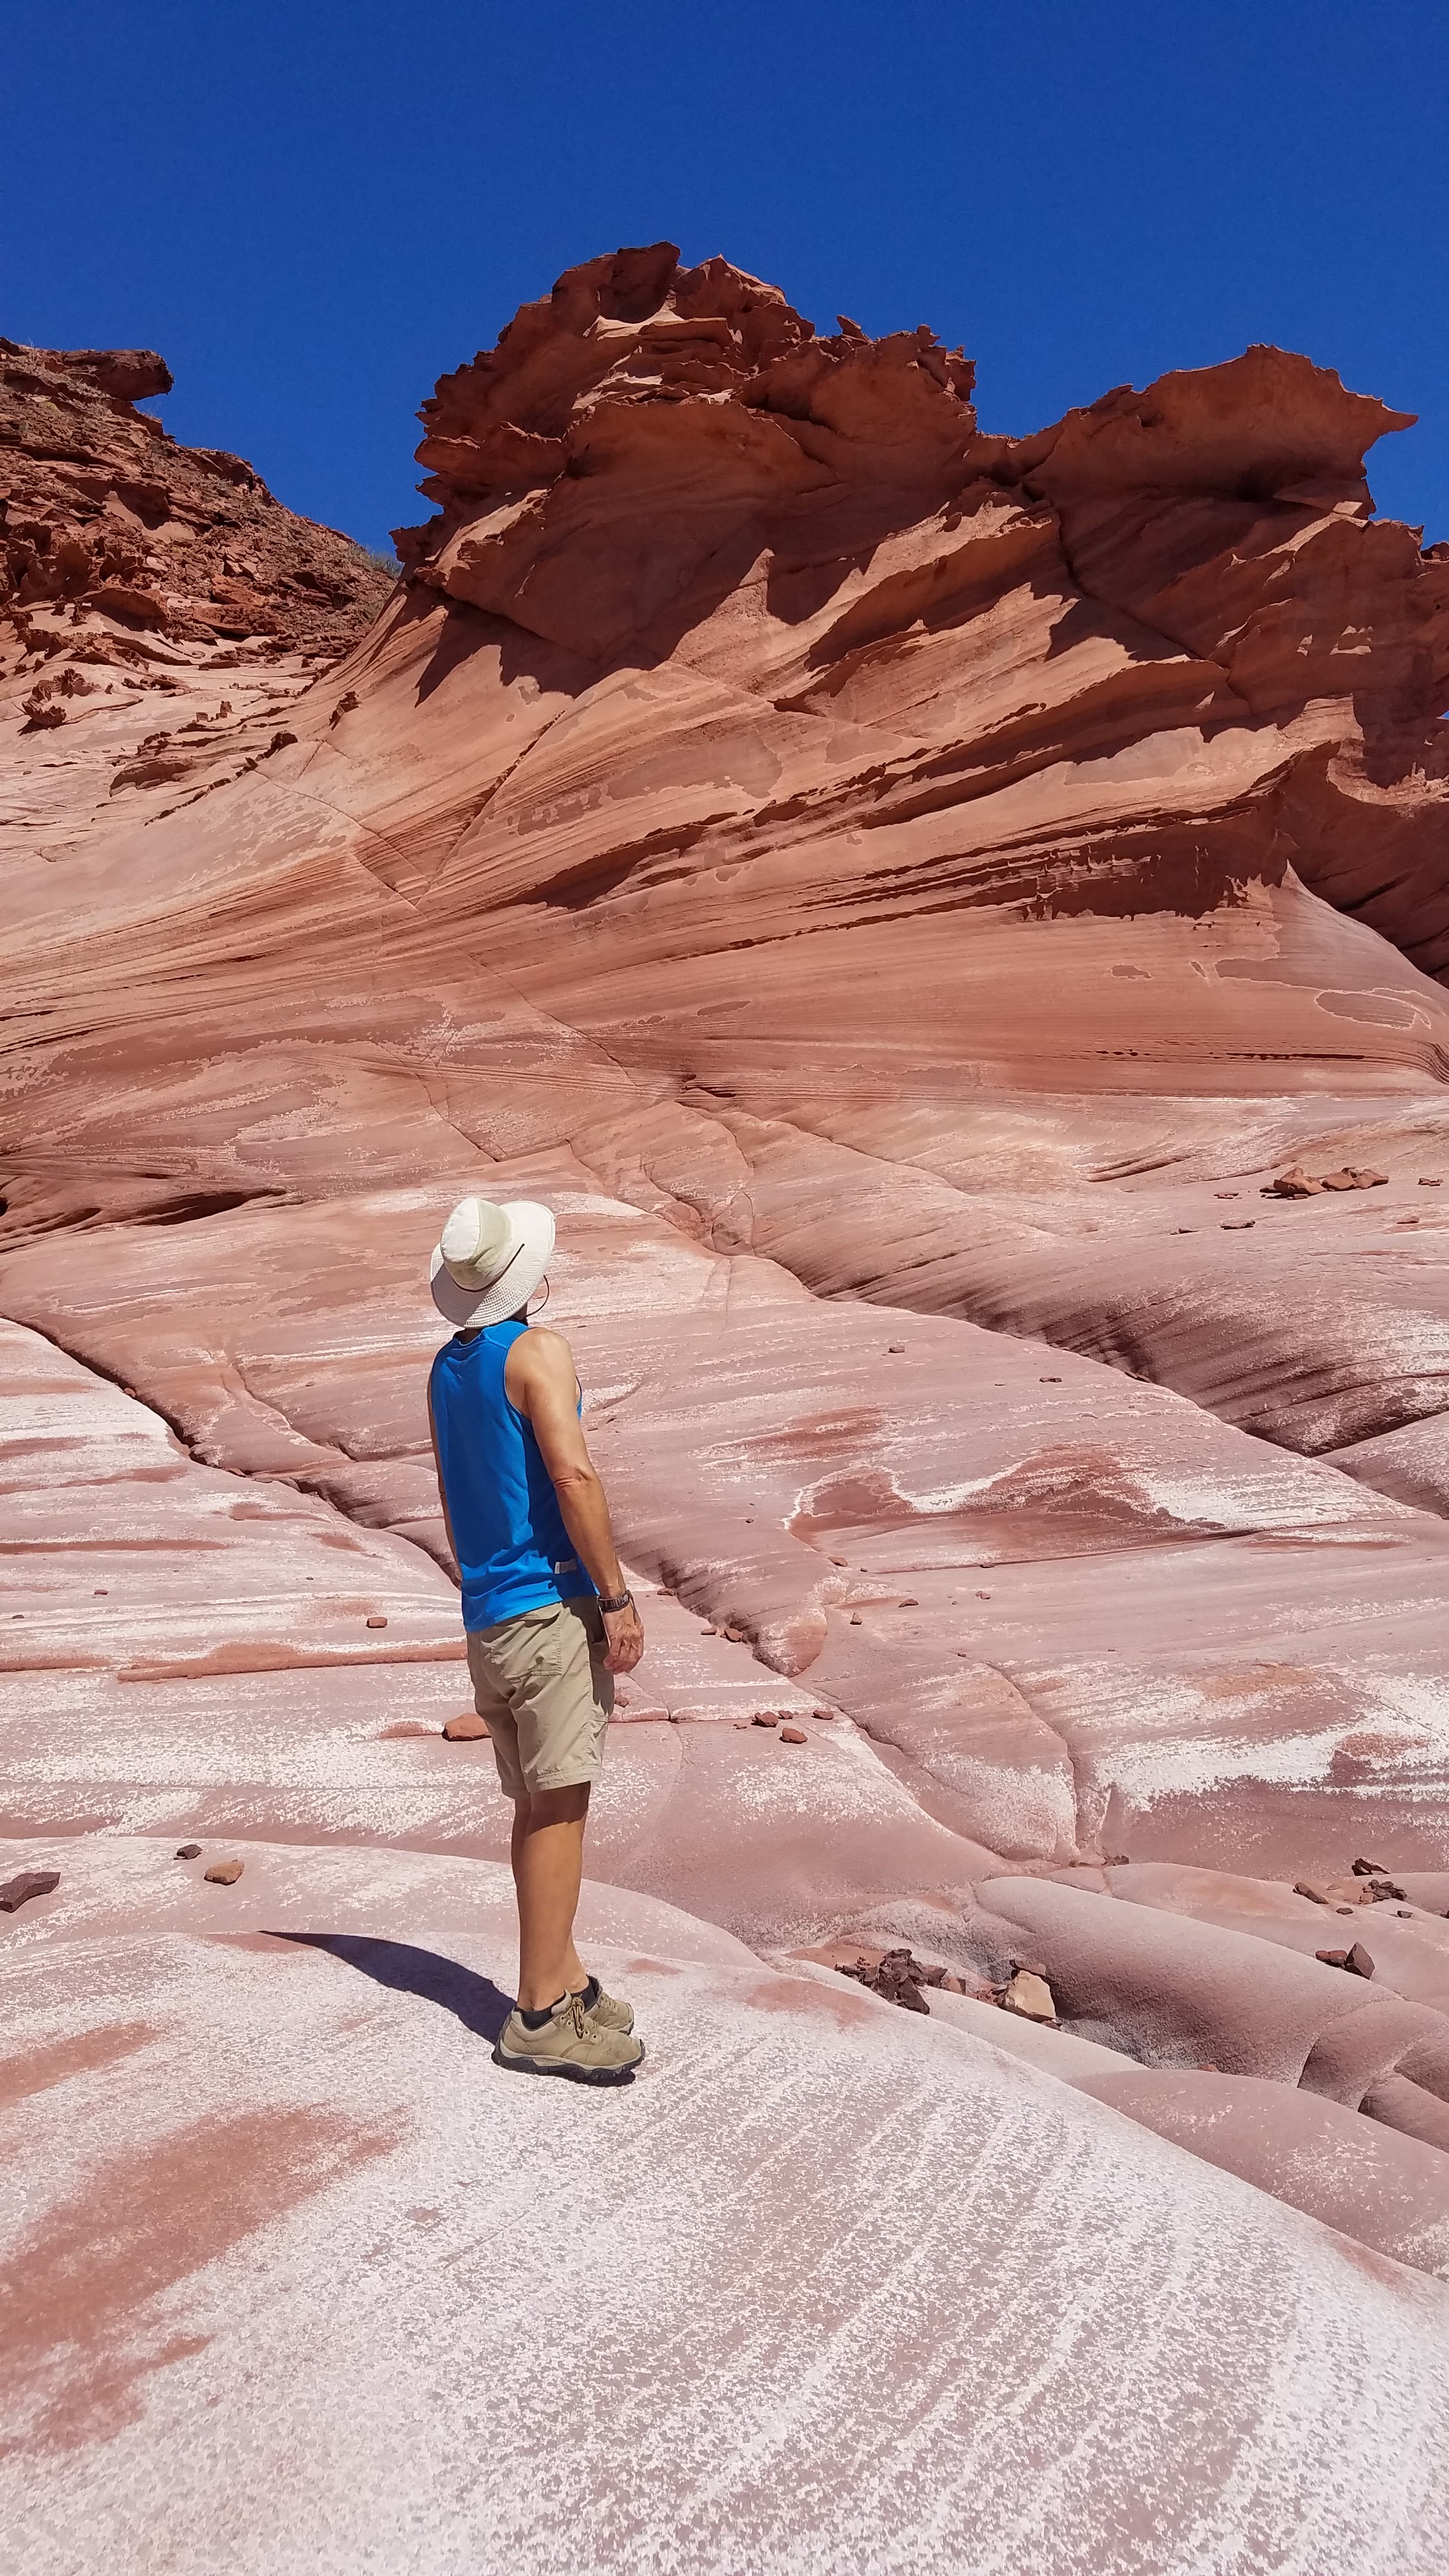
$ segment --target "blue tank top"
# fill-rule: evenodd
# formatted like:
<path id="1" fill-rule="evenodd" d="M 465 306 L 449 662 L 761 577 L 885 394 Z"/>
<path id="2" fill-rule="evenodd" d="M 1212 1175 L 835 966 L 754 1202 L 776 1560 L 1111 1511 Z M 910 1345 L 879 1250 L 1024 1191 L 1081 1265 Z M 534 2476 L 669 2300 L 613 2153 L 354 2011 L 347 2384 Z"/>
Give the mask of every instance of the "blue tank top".
<path id="1" fill-rule="evenodd" d="M 506 1396 L 504 1374 L 508 1353 L 526 1325 L 512 1320 L 485 1329 L 469 1342 L 455 1337 L 436 1354 L 429 1383 L 441 1475 L 461 1579 L 464 1627 L 471 1632 L 549 1603 L 595 1593 L 595 1586 L 573 1548 L 532 1426 Z"/>

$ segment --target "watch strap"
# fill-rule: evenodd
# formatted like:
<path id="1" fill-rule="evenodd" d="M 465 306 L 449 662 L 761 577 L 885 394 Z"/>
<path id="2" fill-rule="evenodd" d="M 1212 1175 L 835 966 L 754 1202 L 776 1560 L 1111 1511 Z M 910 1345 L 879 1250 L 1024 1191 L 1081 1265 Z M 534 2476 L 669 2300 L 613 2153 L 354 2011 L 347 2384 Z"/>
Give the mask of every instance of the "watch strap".
<path id="1" fill-rule="evenodd" d="M 599 1596 L 598 1605 L 601 1611 L 607 1613 L 617 1613 L 633 1604 L 633 1594 L 627 1588 L 616 1595 Z"/>

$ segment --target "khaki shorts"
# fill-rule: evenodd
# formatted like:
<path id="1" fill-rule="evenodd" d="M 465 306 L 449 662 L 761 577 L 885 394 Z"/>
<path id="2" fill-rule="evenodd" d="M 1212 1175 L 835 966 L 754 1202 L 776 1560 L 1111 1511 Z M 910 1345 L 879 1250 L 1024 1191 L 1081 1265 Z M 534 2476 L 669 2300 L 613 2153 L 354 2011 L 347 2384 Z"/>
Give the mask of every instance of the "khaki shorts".
<path id="1" fill-rule="evenodd" d="M 477 1711 L 489 1728 L 502 1789 L 514 1801 L 534 1792 L 591 1782 L 602 1770 L 605 1731 L 614 1705 L 613 1677 L 603 1662 L 607 1649 L 602 1616 L 592 1595 L 538 1607 L 467 1635 L 467 1652 Z"/>

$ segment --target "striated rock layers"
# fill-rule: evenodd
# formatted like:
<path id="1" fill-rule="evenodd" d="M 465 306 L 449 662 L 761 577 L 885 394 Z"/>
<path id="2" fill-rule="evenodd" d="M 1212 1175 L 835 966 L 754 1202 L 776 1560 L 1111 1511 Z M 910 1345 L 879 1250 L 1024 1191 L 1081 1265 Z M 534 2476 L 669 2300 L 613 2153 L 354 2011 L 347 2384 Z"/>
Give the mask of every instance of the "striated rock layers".
<path id="1" fill-rule="evenodd" d="M 49 351 L 0 338 L 0 618 L 31 639 L 35 607 L 63 605 L 77 625 L 98 616 L 126 629 L 197 641 L 262 637 L 335 655 L 360 634 L 387 596 L 388 578 L 360 546 L 283 508 L 245 460 L 222 451 L 181 448 L 138 403 L 171 391 L 173 379 L 163 360 L 150 351 Z"/>
<path id="2" fill-rule="evenodd" d="M 1417 2576 L 1443 2561 L 1449 2240 L 1449 1097 L 1449 560 L 1371 512 L 1364 452 L 1405 418 L 1276 349 L 1110 396 L 1029 439 L 979 429 L 968 362 L 925 331 L 818 336 L 771 286 L 656 244 L 576 268 L 424 407 L 427 526 L 400 534 L 408 578 L 338 668 L 82 613 L 135 658 L 40 726 L 26 698 L 72 611 L 50 593 L 0 694 L 9 1016 L 0 1079 L 0 1468 L 14 1540 L 0 1556 L 3 1875 L 61 1873 L 3 1937 L 17 2088 L 67 2082 L 67 2156 L 15 2222 L 37 2273 L 75 2261 L 96 2168 L 142 2252 L 74 2335 L 43 2294 L 24 2310 L 12 2470 L 64 2436 L 108 2496 L 146 2493 L 148 2445 L 197 2459 L 244 2567 L 564 2560 L 479 2460 L 552 2457 L 557 2429 L 437 2406 L 458 2331 L 546 2357 L 572 2448 L 571 2564 L 795 2567 L 1312 2576 L 1377 2552 Z M 648 1633 L 593 1806 L 588 1931 L 648 2018 L 651 2058 L 601 2147 L 482 2059 L 507 1979 L 506 1811 L 461 1712 L 458 1613 L 424 1421 L 428 1247 L 462 1189 L 547 1198 L 560 1224 L 551 1311 L 571 1335 Z M 580 2156 L 630 2316 L 574 2333 L 554 2208 L 464 2188 Z M 928 1975 L 909 2013 L 837 1973 L 905 1949 Z M 38 2542 L 49 2507 L 26 2482 L 10 2519 Z M 292 2364 L 317 2393 L 299 2455 Z"/>

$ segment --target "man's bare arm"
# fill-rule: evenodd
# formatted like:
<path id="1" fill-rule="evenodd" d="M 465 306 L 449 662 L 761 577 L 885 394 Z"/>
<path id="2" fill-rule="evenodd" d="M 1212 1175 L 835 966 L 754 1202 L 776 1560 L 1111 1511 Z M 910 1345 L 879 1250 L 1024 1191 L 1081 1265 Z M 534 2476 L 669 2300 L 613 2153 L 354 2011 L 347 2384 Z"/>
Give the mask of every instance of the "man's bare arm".
<path id="1" fill-rule="evenodd" d="M 456 1569 L 461 1577 L 461 1565 L 450 1519 L 438 1445 L 436 1424 L 430 1386 L 427 1401 L 429 1428 L 438 1486 L 439 1496 L 446 1536 Z"/>
<path id="2" fill-rule="evenodd" d="M 598 1591 L 607 1598 L 626 1589 L 617 1555 L 604 1490 L 590 1459 L 577 1411 L 578 1378 L 567 1339 L 544 1327 L 532 1327 L 511 1346 L 506 1363 L 505 1386 L 510 1399 L 529 1420 L 554 1487 L 567 1532 Z M 608 1642 L 607 1667 L 615 1673 L 630 1671 L 643 1653 L 643 1629 L 633 1604 L 621 1611 L 603 1613 Z"/>

